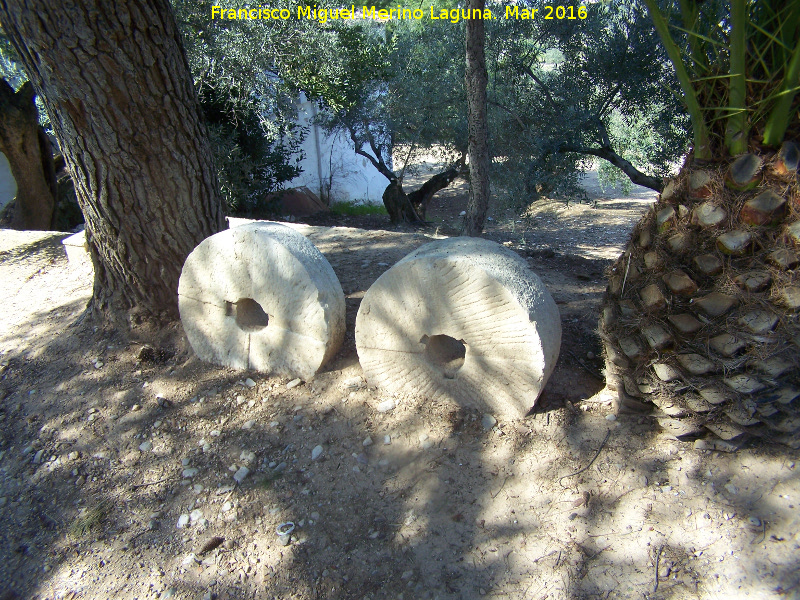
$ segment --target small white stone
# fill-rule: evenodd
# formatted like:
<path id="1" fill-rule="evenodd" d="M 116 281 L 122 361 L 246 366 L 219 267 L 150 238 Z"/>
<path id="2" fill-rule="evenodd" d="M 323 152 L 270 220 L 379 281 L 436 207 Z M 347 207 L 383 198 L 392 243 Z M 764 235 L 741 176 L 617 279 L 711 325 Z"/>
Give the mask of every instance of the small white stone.
<path id="1" fill-rule="evenodd" d="M 183 470 L 182 475 L 185 478 L 191 478 L 197 475 L 199 471 L 197 468 L 189 468 Z"/>
<path id="2" fill-rule="evenodd" d="M 247 467 L 243 466 L 238 469 L 234 475 L 234 479 L 237 483 L 241 484 L 243 480 L 247 477 L 250 471 Z"/>
<path id="3" fill-rule="evenodd" d="M 388 412 L 394 409 L 397 405 L 395 399 L 389 399 L 381 402 L 377 405 L 376 409 L 379 413 L 383 413 Z"/>
<path id="4" fill-rule="evenodd" d="M 178 529 L 182 529 L 188 525 L 190 518 L 191 517 L 187 514 L 181 514 L 179 518 L 176 526 Z"/>
<path id="5" fill-rule="evenodd" d="M 183 559 L 182 564 L 185 568 L 186 567 L 193 565 L 196 561 L 196 557 L 194 553 L 190 553 L 192 554 L 189 554 Z"/>
<path id="6" fill-rule="evenodd" d="M 236 403 L 238 407 L 246 402 L 246 398 L 244 396 L 240 395 L 239 394 L 236 398 Z"/>
<path id="7" fill-rule="evenodd" d="M 461 211 L 459 214 L 459 216 L 466 216 L 466 211 Z"/>
<path id="8" fill-rule="evenodd" d="M 251 463 L 251 462 L 255 461 L 256 457 L 255 453 L 251 451 L 243 450 L 241 454 L 240 455 L 240 460 L 241 460 L 247 463 Z"/>
<path id="9" fill-rule="evenodd" d="M 139 404 L 133 404 L 130 410 L 133 412 L 137 411 L 141 408 Z"/>
<path id="10" fill-rule="evenodd" d="M 390 435 L 385 435 L 383 439 L 384 446 L 385 445 L 390 445 L 392 440 Z"/>
<path id="11" fill-rule="evenodd" d="M 145 452 L 152 450 L 153 445 L 151 441 L 146 441 L 139 445 L 139 447 L 140 451 Z"/>
<path id="12" fill-rule="evenodd" d="M 203 512 L 198 509 L 194 509 L 190 514 L 190 518 L 191 522 L 196 522 L 202 518 L 203 516 Z"/>
<path id="13" fill-rule="evenodd" d="M 302 383 L 302 380 L 298 378 L 291 380 L 287 385 L 287 389 L 291 389 L 298 386 Z"/>
<path id="14" fill-rule="evenodd" d="M 324 451 L 323 447 L 321 445 L 317 445 L 317 446 L 313 448 L 311 455 L 311 460 L 316 460 L 321 457 Z"/>
<path id="15" fill-rule="evenodd" d="M 371 446 L 373 443 L 372 437 L 368 436 L 363 440 L 362 445 L 365 447 Z"/>
<path id="16" fill-rule="evenodd" d="M 223 512 L 227 512 L 231 510 L 232 508 L 232 504 L 230 501 L 226 501 L 222 506 L 221 509 Z"/>
<path id="17" fill-rule="evenodd" d="M 607 421 L 612 421 L 612 422 L 617 420 L 617 418 L 615 414 L 610 414 L 605 417 Z"/>
<path id="18" fill-rule="evenodd" d="M 492 415 L 487 413 L 483 416 L 482 421 L 482 425 L 485 430 L 491 430 L 497 423 L 496 418 Z"/>
<path id="19" fill-rule="evenodd" d="M 243 429 L 247 430 L 252 429 L 255 423 L 255 420 L 247 420 L 243 425 Z"/>
<path id="20" fill-rule="evenodd" d="M 248 378 L 244 381 L 244 385 L 249 388 L 251 388 L 255 387 L 256 383 L 250 378 Z"/>
<path id="21" fill-rule="evenodd" d="M 210 432 L 210 435 L 214 437 L 218 437 L 221 436 L 221 431 L 216 429 Z"/>

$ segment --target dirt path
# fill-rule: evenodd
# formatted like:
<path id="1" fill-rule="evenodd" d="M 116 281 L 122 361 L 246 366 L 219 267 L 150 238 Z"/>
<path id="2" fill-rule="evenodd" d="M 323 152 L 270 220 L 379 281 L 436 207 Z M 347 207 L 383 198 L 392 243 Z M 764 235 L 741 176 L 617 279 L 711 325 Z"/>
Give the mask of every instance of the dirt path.
<path id="1" fill-rule="evenodd" d="M 91 292 L 91 270 L 66 263 L 58 235 L 0 232 L 0 399 L 0 598 L 49 598 L 359 598 L 800 598 L 800 484 L 794 451 L 756 447 L 729 456 L 670 440 L 645 418 L 614 419 L 599 377 L 599 346 L 594 332 L 607 258 L 619 251 L 636 214 L 648 205 L 646 200 L 608 199 L 597 210 L 587 205 L 542 205 L 532 219 L 512 225 L 499 219 L 486 234 L 518 251 L 544 280 L 563 314 L 564 342 L 558 365 L 534 415 L 494 423 L 486 414 L 451 404 L 407 399 L 388 413 L 376 410 L 385 395 L 363 384 L 351 332 L 362 294 L 383 271 L 431 237 L 422 234 L 297 225 L 330 260 L 347 296 L 348 338 L 331 366 L 311 382 L 289 389 L 286 380 L 200 364 L 186 344 L 180 330 L 137 333 L 154 344 L 153 360 L 138 360 L 142 342 L 107 331 L 71 327 Z M 296 526 L 290 545 L 283 545 L 274 531 L 289 520 Z M 251 472 L 238 486 L 232 476 L 243 465 Z"/>

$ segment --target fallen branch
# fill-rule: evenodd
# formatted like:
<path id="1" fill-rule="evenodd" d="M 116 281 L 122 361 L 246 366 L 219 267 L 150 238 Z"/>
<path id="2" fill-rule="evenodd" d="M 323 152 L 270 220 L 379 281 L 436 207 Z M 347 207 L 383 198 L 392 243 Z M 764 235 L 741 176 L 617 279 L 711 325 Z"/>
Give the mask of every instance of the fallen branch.
<path id="1" fill-rule="evenodd" d="M 166 482 L 171 481 L 176 481 L 178 480 L 171 477 L 152 482 L 133 485 L 132 484 L 131 489 L 137 489 Z"/>
<path id="2" fill-rule="evenodd" d="M 655 594 L 658 588 L 659 582 L 659 563 L 661 554 L 663 550 L 663 546 L 660 546 L 657 554 L 655 560 L 655 581 L 652 594 Z"/>
<path id="3" fill-rule="evenodd" d="M 605 436 L 594 456 L 591 460 L 586 466 L 579 470 L 570 474 L 561 477 L 558 481 L 560 485 L 563 479 L 572 477 L 582 473 L 589 469 L 597 458 L 605 445 L 610 435 L 611 431 L 612 430 L 608 429 Z"/>

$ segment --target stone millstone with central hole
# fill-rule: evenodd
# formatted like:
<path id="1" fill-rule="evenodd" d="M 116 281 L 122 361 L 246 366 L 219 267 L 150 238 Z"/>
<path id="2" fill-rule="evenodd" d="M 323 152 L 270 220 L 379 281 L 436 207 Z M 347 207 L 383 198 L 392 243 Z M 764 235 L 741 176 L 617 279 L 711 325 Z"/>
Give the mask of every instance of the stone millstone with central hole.
<path id="1" fill-rule="evenodd" d="M 445 398 L 512 417 L 524 416 L 535 403 L 554 367 L 560 349 L 561 327 L 557 306 L 538 277 L 518 255 L 491 241 L 473 238 L 453 238 L 424 245 L 384 273 L 365 294 L 357 315 L 355 336 L 359 359 L 368 382 L 395 393 L 412 393 L 434 399 Z"/>
<path id="2" fill-rule="evenodd" d="M 178 288 L 180 316 L 190 344 L 201 359 L 220 365 L 287 375 L 308 380 L 334 355 L 343 340 L 345 327 L 345 303 L 341 286 L 329 263 L 311 242 L 289 227 L 272 223 L 253 223 L 224 231 L 208 238 L 195 248 L 184 264 Z"/>

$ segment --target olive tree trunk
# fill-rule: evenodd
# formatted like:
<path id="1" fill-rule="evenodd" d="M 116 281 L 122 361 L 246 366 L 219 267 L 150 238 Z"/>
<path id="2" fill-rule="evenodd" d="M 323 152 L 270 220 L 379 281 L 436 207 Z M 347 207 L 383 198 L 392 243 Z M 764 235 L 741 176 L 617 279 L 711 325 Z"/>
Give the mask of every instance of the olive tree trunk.
<path id="1" fill-rule="evenodd" d="M 76 5 L 44 0 L 0 0 L 0 20 L 47 110 L 73 180 L 84 217 L 95 273 L 92 309 L 115 319 L 126 316 L 131 309 L 148 316 L 177 316 L 177 285 L 184 259 L 199 242 L 223 228 L 223 215 L 207 132 L 201 120 L 189 68 L 169 2 L 165 0 L 133 0 L 122 3 L 82 0 Z"/>
<path id="2" fill-rule="evenodd" d="M 465 79 L 468 108 L 468 149 L 470 176 L 469 198 L 463 232 L 471 236 L 478 236 L 482 232 L 487 212 L 490 189 L 489 182 L 489 172 L 490 162 L 488 142 L 487 97 L 486 93 L 488 78 L 485 60 L 485 32 L 483 19 L 466 19 L 466 64 Z M 467 8 L 471 17 L 473 10 L 479 9 L 482 13 L 485 7 L 485 0 L 467 0 Z"/>
<path id="3" fill-rule="evenodd" d="M 25 82 L 17 92 L 4 79 L 0 79 L 0 150 L 8 160 L 17 188 L 12 226 L 21 230 L 46 230 L 52 228 L 57 192 L 54 164 L 50 141 L 39 125 L 34 89 L 30 82 Z"/>

